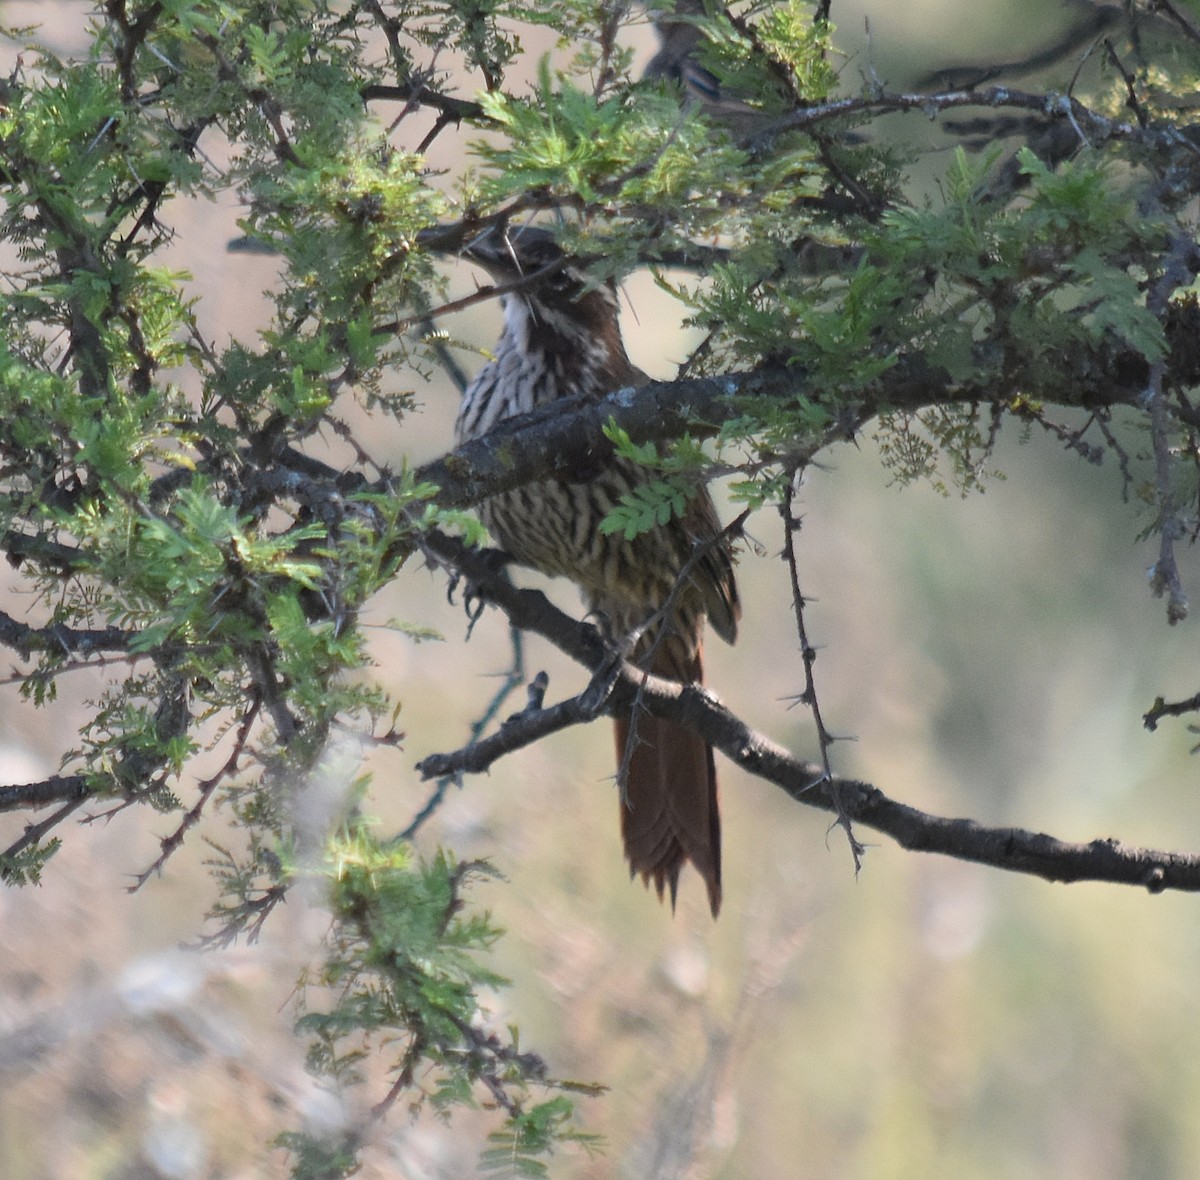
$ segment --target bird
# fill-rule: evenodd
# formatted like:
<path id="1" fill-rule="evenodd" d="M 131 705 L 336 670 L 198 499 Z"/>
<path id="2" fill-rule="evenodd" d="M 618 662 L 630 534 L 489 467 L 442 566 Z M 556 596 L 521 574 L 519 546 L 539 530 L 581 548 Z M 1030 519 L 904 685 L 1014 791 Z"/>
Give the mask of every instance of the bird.
<path id="1" fill-rule="evenodd" d="M 611 509 L 649 478 L 645 467 L 615 455 L 594 469 L 533 482 L 488 498 L 478 509 L 492 537 L 515 561 L 548 575 L 566 577 L 580 587 L 587 607 L 614 646 L 634 638 L 629 659 L 642 670 L 686 685 L 703 682 L 702 641 L 706 617 L 723 640 L 734 643 L 741 611 L 733 568 L 733 552 L 707 488 L 699 488 L 682 515 L 630 539 L 599 527 Z M 629 360 L 620 330 L 617 288 L 613 281 L 590 281 L 581 261 L 564 253 L 548 229 L 533 224 L 515 227 L 494 225 L 462 247 L 461 254 L 510 289 L 502 296 L 503 328 L 491 358 L 464 391 L 456 425 L 458 444 L 484 435 L 502 421 L 571 396 L 595 402 L 619 389 L 644 384 L 650 379 Z M 715 762 L 712 747 L 699 735 L 673 721 L 643 713 L 614 717 L 618 766 L 627 763 L 620 808 L 622 839 L 631 875 L 654 887 L 661 901 L 667 889 L 674 910 L 681 871 L 689 861 L 703 880 L 714 919 L 721 906 L 721 842 Z"/>
<path id="2" fill-rule="evenodd" d="M 742 96 L 729 93 L 715 74 L 702 65 L 700 59 L 707 34 L 696 19 L 706 17 L 706 8 L 701 0 L 678 0 L 672 8 L 657 8 L 651 12 L 651 19 L 659 39 L 659 49 L 647 64 L 642 75 L 643 81 L 663 81 L 677 87 L 683 106 L 703 113 L 714 125 L 741 139 L 771 122 L 772 114 L 745 102 Z"/>

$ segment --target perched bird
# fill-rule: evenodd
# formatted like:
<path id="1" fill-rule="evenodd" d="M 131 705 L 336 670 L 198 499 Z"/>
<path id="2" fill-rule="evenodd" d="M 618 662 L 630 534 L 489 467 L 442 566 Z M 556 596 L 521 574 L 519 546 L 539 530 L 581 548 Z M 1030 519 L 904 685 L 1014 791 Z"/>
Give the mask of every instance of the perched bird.
<path id="1" fill-rule="evenodd" d="M 702 681 L 702 633 L 706 616 L 723 639 L 734 642 L 740 610 L 729 547 L 707 489 L 697 492 L 683 516 L 627 541 L 620 533 L 601 533 L 599 524 L 625 493 L 647 482 L 646 470 L 625 459 L 615 458 L 596 471 L 581 472 L 578 481 L 558 478 L 529 484 L 487 499 L 479 510 L 493 537 L 517 562 L 575 582 L 615 643 L 644 629 L 632 647 L 631 660 L 656 675 L 687 684 Z M 649 380 L 628 359 L 619 327 L 615 284 L 588 285 L 585 274 L 544 229 L 495 227 L 470 243 L 461 252 L 500 282 L 529 278 L 529 285 L 503 296 L 504 327 L 493 357 L 465 391 L 455 431 L 460 442 L 485 434 L 499 421 L 573 395 L 598 400 L 617 389 Z M 635 729 L 621 805 L 621 828 L 630 871 L 675 900 L 681 868 L 690 860 L 704 880 L 714 918 L 721 903 L 720 829 L 714 752 L 701 736 L 670 721 L 642 713 L 615 719 L 618 766 Z M 685 567 L 695 557 L 666 617 L 659 618 Z"/>
<path id="2" fill-rule="evenodd" d="M 728 93 L 714 74 L 701 64 L 700 57 L 705 35 L 700 26 L 690 18 L 706 16 L 703 0 L 678 0 L 672 9 L 655 9 L 650 14 L 661 45 L 643 71 L 643 80 L 665 80 L 678 86 L 683 106 L 700 110 L 716 125 L 724 128 L 736 138 L 760 129 L 770 122 L 772 116 L 743 100 L 741 96 Z"/>
<path id="3" fill-rule="evenodd" d="M 696 51 L 704 37 L 700 27 L 686 18 L 693 15 L 704 16 L 704 6 L 696 0 L 679 0 L 673 10 L 656 10 L 651 14 L 654 27 L 659 39 L 659 49 L 645 67 L 643 78 L 649 80 L 664 78 L 680 85 L 688 99 L 700 103 L 719 103 L 722 99 L 719 80 L 696 60 Z"/>

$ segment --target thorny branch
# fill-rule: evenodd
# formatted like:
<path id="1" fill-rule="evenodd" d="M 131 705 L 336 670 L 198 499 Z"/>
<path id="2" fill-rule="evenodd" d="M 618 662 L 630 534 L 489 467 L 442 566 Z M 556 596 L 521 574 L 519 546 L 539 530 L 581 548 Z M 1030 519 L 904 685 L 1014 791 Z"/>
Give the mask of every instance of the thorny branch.
<path id="1" fill-rule="evenodd" d="M 1104 116 L 1066 94 L 1023 92 L 1003 85 L 983 89 L 960 89 L 937 93 L 890 93 L 880 89 L 877 93 L 846 98 L 807 107 L 785 114 L 754 134 L 749 147 L 765 151 L 779 134 L 792 130 L 806 129 L 841 117 L 911 111 L 931 117 L 946 111 L 966 108 L 1017 109 L 1070 123 L 1083 142 L 1093 146 L 1114 139 L 1134 141 L 1147 147 L 1184 149 L 1200 157 L 1200 149 L 1191 130 L 1161 123 L 1145 126 Z"/>
<path id="2" fill-rule="evenodd" d="M 88 784 L 86 776 L 80 775 L 53 776 L 35 783 L 0 786 L 0 812 L 28 809 L 36 809 L 55 803 L 67 802 L 77 804 L 88 797 Z M 12 855 L 15 849 L 9 848 L 5 854 Z"/>
<path id="3" fill-rule="evenodd" d="M 38 845 L 47 834 L 79 808 L 86 799 L 86 794 L 70 799 L 60 808 L 38 823 L 27 825 L 23 834 L 0 853 L 0 859 L 8 861 L 17 856 L 27 848 Z M 9 880 L 13 875 L 10 870 L 6 869 L 0 872 L 0 880 Z"/>
<path id="4" fill-rule="evenodd" d="M 837 815 L 839 806 L 851 821 L 887 834 L 908 850 L 936 853 L 1062 883 L 1089 880 L 1139 885 L 1157 893 L 1165 890 L 1200 891 L 1200 856 L 1130 847 L 1114 839 L 1096 839 L 1084 845 L 1023 829 L 989 827 L 968 819 L 936 816 L 891 799 L 876 787 L 860 781 L 826 774 L 822 766 L 795 757 L 763 734 L 756 732 L 702 688 L 675 684 L 623 662 L 604 711 L 628 711 L 639 692 L 647 709 L 695 730 L 744 770 L 780 787 L 796 801 Z M 574 660 L 595 671 L 612 660 L 612 653 L 595 627 L 572 619 L 537 591 L 517 588 L 497 576 L 486 560 L 454 538 L 433 531 L 426 540 L 442 561 L 470 577 L 477 592 L 502 611 L 513 625 L 542 636 Z M 473 748 L 467 747 L 422 763 L 437 768 L 430 774 L 466 770 L 478 756 Z M 540 723 L 531 715 L 520 735 L 510 733 L 496 757 L 538 739 Z"/>
<path id="5" fill-rule="evenodd" d="M 118 810 L 161 789 L 168 773 L 168 754 L 161 752 L 148 752 L 133 744 L 116 759 L 108 775 L 55 775 L 37 783 L 0 787 L 0 811 L 45 807 L 53 802 L 64 805 L 37 825 L 28 825 L 22 835 L 0 851 L 0 879 L 13 875 L 11 860 L 26 849 L 37 845 L 52 828 L 64 820 L 88 800 L 119 796 L 122 800 L 114 810 Z M 160 750 L 165 750 L 171 742 L 186 734 L 192 720 L 188 704 L 188 682 L 184 676 L 165 668 L 166 656 L 160 652 L 156 657 L 161 673 L 153 719 Z"/>
<path id="6" fill-rule="evenodd" d="M 1081 138 L 1092 145 L 1115 139 L 1132 140 L 1148 147 L 1184 147 L 1200 155 L 1200 147 L 1188 130 L 1162 123 L 1144 125 L 1104 116 L 1068 94 L 1026 92 L 1006 86 L 978 87 L 991 77 L 976 70 L 968 83 L 942 92 L 890 92 L 880 87 L 872 93 L 797 108 L 763 126 L 759 124 L 743 145 L 754 151 L 768 151 L 779 135 L 792 130 L 811 130 L 824 123 L 857 116 L 915 112 L 930 118 L 948 111 L 975 108 L 1022 110 L 1047 119 L 1067 121 Z M 419 79 L 405 86 L 370 85 L 362 90 L 363 101 L 394 100 L 413 106 L 428 106 L 450 121 L 489 121 L 479 104 L 444 95 Z M 1037 65 L 1032 63 L 1017 63 L 996 69 L 1008 72 L 1024 64 Z M 1194 26 L 1189 26 L 1189 35 L 1196 36 Z"/>
<path id="7" fill-rule="evenodd" d="M 504 720 L 495 734 L 473 741 L 454 753 L 429 755 L 417 764 L 416 769 L 426 778 L 438 775 L 459 783 L 463 774 L 484 772 L 503 756 L 571 726 L 590 722 L 603 714 L 614 684 L 621 671 L 621 660 L 614 659 L 597 668 L 583 691 L 550 707 L 541 705 L 541 698 L 547 686 L 543 673 L 530 684 L 528 705 Z M 402 837 L 410 837 L 407 830 Z"/>
<path id="8" fill-rule="evenodd" d="M 206 805 L 217 787 L 235 774 L 247 746 L 254 723 L 258 716 L 262 700 L 255 699 L 246 711 L 235 737 L 232 750 L 226 761 L 216 773 L 198 785 L 197 799 L 171 834 L 160 839 L 160 854 L 150 866 L 136 876 L 133 883 L 128 887 L 128 892 L 137 892 L 151 877 L 160 873 L 167 860 L 181 847 L 187 834 L 200 820 Z"/>
<path id="9" fill-rule="evenodd" d="M 612 420 L 636 442 L 677 438 L 686 432 L 699 439 L 717 434 L 720 424 L 743 413 L 744 397 L 781 400 L 805 397 L 817 406 L 827 406 L 834 419 L 834 427 L 811 445 L 813 454 L 838 436 L 852 437 L 857 425 L 883 411 L 915 411 L 933 406 L 989 404 L 1021 396 L 1037 396 L 1015 375 L 1010 388 L 1001 388 L 994 379 L 982 384 L 954 380 L 919 356 L 899 356 L 878 389 L 864 392 L 853 404 L 830 403 L 817 383 L 792 367 L 776 366 L 719 376 L 672 381 L 652 381 L 639 387 L 619 390 L 599 402 L 565 398 L 533 413 L 506 419 L 486 435 L 463 444 L 452 452 L 417 469 L 416 477 L 439 486 L 438 502 L 448 507 L 468 507 L 488 497 L 540 478 L 566 476 L 612 450 L 604 430 Z M 1148 365 L 1124 354 L 1105 365 L 1082 366 L 1072 394 L 1080 406 L 1136 405 L 1145 388 Z M 812 456 L 797 453 L 798 461 Z"/>
<path id="10" fill-rule="evenodd" d="M 135 633 L 116 627 L 97 629 L 78 629 L 53 624 L 39 629 L 15 619 L 4 611 L 0 611 L 0 644 L 12 649 L 25 658 L 36 652 L 84 656 L 101 652 L 129 652 Z"/>
<path id="11" fill-rule="evenodd" d="M 793 501 L 797 478 L 794 474 L 786 496 L 779 505 L 784 534 L 783 556 L 788 570 L 796 630 L 801 646 L 801 656 L 805 674 L 805 686 L 798 700 L 810 710 L 816 727 L 822 767 L 822 778 L 810 785 L 829 784 L 838 824 L 845 832 L 853 858 L 856 875 L 861 869 L 865 849 L 855 835 L 851 820 L 841 804 L 841 793 L 832 770 L 830 751 L 836 739 L 826 728 L 816 690 L 815 669 L 817 650 L 809 637 L 805 611 L 807 602 L 801 590 L 795 540 L 802 524 L 794 514 Z"/>

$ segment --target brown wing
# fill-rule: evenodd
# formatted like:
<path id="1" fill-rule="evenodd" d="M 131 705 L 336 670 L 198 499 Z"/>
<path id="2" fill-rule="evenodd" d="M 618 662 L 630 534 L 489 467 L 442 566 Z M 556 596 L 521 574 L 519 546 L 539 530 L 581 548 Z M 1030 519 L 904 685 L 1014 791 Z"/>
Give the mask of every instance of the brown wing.
<path id="1" fill-rule="evenodd" d="M 726 541 L 708 548 L 698 566 L 694 581 L 700 591 L 704 609 L 716 632 L 726 643 L 736 643 L 738 621 L 741 616 L 741 606 L 735 579 L 732 546 Z M 711 494 L 703 487 L 691 500 L 682 519 L 682 524 L 692 545 L 709 541 L 723 530 Z M 624 385 L 641 386 L 651 381 L 648 375 L 629 362 L 622 349 L 621 355 L 625 362 L 616 378 L 614 389 Z"/>
<path id="2" fill-rule="evenodd" d="M 716 632 L 722 639 L 731 644 L 736 641 L 738 622 L 741 616 L 741 606 L 734 573 L 732 546 L 725 540 L 709 546 L 700 560 L 694 580 L 701 593 L 704 609 Z M 683 526 L 688 532 L 693 544 L 702 544 L 721 534 L 721 526 L 711 495 L 704 489 L 693 498 L 683 519 Z"/>

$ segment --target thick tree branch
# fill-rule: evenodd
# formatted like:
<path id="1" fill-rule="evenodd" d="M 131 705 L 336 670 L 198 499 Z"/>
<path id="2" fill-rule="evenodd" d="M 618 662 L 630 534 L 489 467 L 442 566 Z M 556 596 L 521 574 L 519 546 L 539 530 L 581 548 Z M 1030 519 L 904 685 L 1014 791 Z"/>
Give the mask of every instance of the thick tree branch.
<path id="1" fill-rule="evenodd" d="M 360 93 L 364 102 L 387 101 L 400 102 L 410 106 L 422 106 L 432 108 L 454 121 L 471 120 L 489 123 L 495 122 L 484 111 L 478 102 L 458 98 L 441 92 L 431 86 L 424 80 L 419 80 L 406 85 L 370 84 L 363 87 Z"/>
<path id="2" fill-rule="evenodd" d="M 0 812 L 24 809 L 37 809 L 53 803 L 70 802 L 79 802 L 89 796 L 88 779 L 83 775 L 56 776 L 34 783 L 0 786 Z"/>
<path id="3" fill-rule="evenodd" d="M 932 815 L 891 799 L 871 784 L 840 777 L 828 778 L 820 765 L 800 759 L 749 726 L 700 687 L 675 685 L 623 662 L 603 711 L 614 713 L 629 708 L 638 696 L 647 709 L 695 730 L 743 769 L 784 789 L 795 801 L 838 815 L 839 809 L 852 821 L 889 835 L 907 850 L 936 853 L 1062 883 L 1089 880 L 1140 885 L 1156 893 L 1165 890 L 1200 891 L 1200 856 L 1129 847 L 1113 839 L 1097 839 L 1085 844 L 1066 842 L 1046 834 L 1018 828 L 992 828 L 971 820 Z M 497 573 L 485 556 L 447 535 L 435 532 L 428 534 L 428 552 L 471 578 L 475 592 L 501 609 L 514 626 L 541 635 L 573 659 L 596 672 L 612 667 L 613 655 L 594 626 L 576 621 L 552 605 L 539 591 L 517 588 Z M 575 698 L 562 707 L 519 713 L 494 740 L 450 754 L 431 756 L 420 765 L 427 776 L 459 770 L 484 770 L 498 757 L 573 721 L 590 719 L 591 709 L 574 709 Z"/>
<path id="4" fill-rule="evenodd" d="M 15 619 L 5 612 L 0 611 L 0 644 L 13 649 L 23 657 L 39 652 L 81 655 L 85 656 L 101 652 L 128 652 L 135 637 L 134 633 L 115 627 L 96 629 L 80 629 L 54 625 L 38 628 Z"/>
<path id="5" fill-rule="evenodd" d="M 1157 149 L 1183 148 L 1195 154 L 1198 150 L 1194 128 L 1180 128 L 1172 124 L 1160 123 L 1145 126 L 1104 116 L 1066 94 L 1023 92 L 1003 85 L 982 89 L 967 88 L 937 93 L 891 93 L 883 91 L 862 96 L 850 97 L 789 112 L 753 135 L 751 147 L 768 148 L 779 133 L 799 129 L 807 129 L 833 119 L 848 116 L 913 111 L 932 117 L 945 111 L 969 108 L 1016 109 L 1070 122 L 1080 135 L 1081 143 L 1096 144 L 1110 140 L 1130 140 Z"/>
<path id="6" fill-rule="evenodd" d="M 831 432 L 813 438 L 807 455 L 799 447 L 788 455 L 795 461 L 808 461 L 835 436 L 852 437 L 862 423 L 884 411 L 917 411 L 934 405 L 995 404 L 1023 394 L 1040 399 L 1043 393 L 1014 375 L 1007 388 L 993 379 L 981 383 L 956 381 L 918 356 L 899 358 L 876 390 L 850 403 L 836 403 L 801 372 L 783 365 L 714 377 L 652 382 L 640 387 L 619 390 L 599 402 L 563 398 L 537 412 L 506 419 L 484 437 L 469 442 L 416 470 L 416 479 L 439 485 L 438 502 L 447 507 L 470 507 L 489 496 L 546 477 L 564 477 L 596 466 L 597 458 L 612 452 L 603 430 L 611 419 L 636 442 L 671 440 L 687 433 L 699 438 L 715 435 L 721 424 L 745 413 L 745 399 L 793 400 L 802 396 L 828 410 L 834 423 Z M 1079 364 L 1069 404 L 1092 407 L 1135 404 L 1144 391 L 1148 368 L 1143 359 L 1125 351 Z M 1063 397 L 1043 399 L 1064 403 Z"/>

